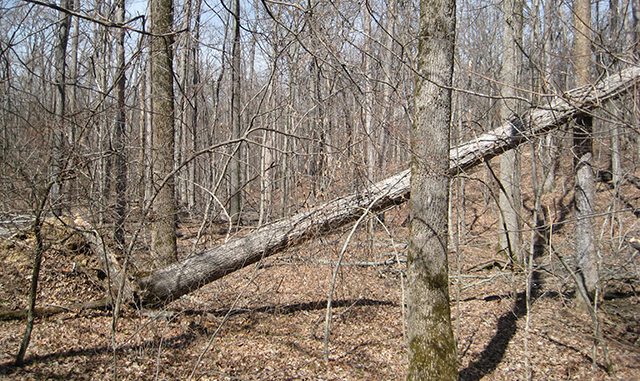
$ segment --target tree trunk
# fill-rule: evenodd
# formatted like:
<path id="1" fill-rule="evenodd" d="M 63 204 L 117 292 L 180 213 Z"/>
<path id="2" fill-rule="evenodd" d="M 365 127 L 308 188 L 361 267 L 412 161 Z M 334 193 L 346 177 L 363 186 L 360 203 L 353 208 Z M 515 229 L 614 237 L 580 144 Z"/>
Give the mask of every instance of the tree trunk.
<path id="1" fill-rule="evenodd" d="M 410 231 L 407 262 L 408 345 L 409 349 L 408 380 L 458 380 L 456 346 L 451 324 L 449 297 L 448 259 L 448 204 L 450 179 L 448 175 L 451 113 L 451 90 L 454 60 L 455 18 L 455 0 L 421 0 L 418 58 L 418 72 L 415 101 L 415 123 L 412 135 L 411 190 L 412 196 L 410 204 Z"/>
<path id="2" fill-rule="evenodd" d="M 21 367 L 29 344 L 36 314 L 36 303 L 38 283 L 43 254 L 46 249 L 41 232 L 42 226 L 42 214 L 48 200 L 49 202 L 50 189 L 53 184 L 52 182 L 40 196 L 40 200 L 35 200 L 37 203 L 34 209 L 35 213 L 34 220 L 32 227 L 35 239 L 35 252 L 30 282 L 27 317 L 25 332 L 15 361 L 15 365 Z"/>
<path id="3" fill-rule="evenodd" d="M 116 158 L 115 162 L 116 180 L 115 189 L 116 187 L 116 216 L 114 236 L 117 245 L 124 251 L 125 249 L 125 241 L 124 230 L 126 207 L 127 173 L 127 165 L 126 156 L 124 151 L 125 143 L 125 129 L 126 115 L 125 92 L 126 81 L 125 72 L 125 29 L 121 28 L 117 30 L 117 42 L 116 46 L 117 64 L 117 76 L 116 80 L 117 102 L 117 114 L 114 147 Z M 125 12 L 125 0 L 118 0 L 116 14 L 116 22 L 123 23 Z"/>
<path id="4" fill-rule="evenodd" d="M 630 33 L 633 39 L 633 52 L 636 59 L 640 58 L 640 0 L 632 0 L 632 21 L 633 33 Z"/>
<path id="5" fill-rule="evenodd" d="M 183 5 L 182 19 L 178 29 L 187 31 L 178 35 L 175 41 L 177 58 L 176 77 L 177 88 L 175 110 L 175 118 L 176 122 L 174 130 L 175 134 L 174 141 L 174 165 L 179 165 L 186 157 L 185 137 L 187 129 L 187 105 L 190 101 L 187 88 L 187 78 L 190 64 L 189 59 L 189 48 L 191 37 L 190 23 L 191 21 L 191 0 L 185 0 Z M 184 180 L 185 176 L 186 168 L 182 168 L 176 175 L 175 180 L 175 188 L 176 198 L 178 205 L 182 205 L 186 204 L 186 184 Z"/>
<path id="6" fill-rule="evenodd" d="M 521 176 L 519 152 L 514 149 L 501 155 L 500 175 L 501 191 L 499 192 L 500 250 L 505 252 L 512 260 L 522 263 L 520 246 L 522 238 L 520 233 L 521 225 L 520 219 L 522 200 L 520 189 L 521 185 Z M 521 45 L 522 37 L 522 10 L 523 6 L 521 0 L 504 0 L 503 5 L 504 22 L 503 27 L 503 55 L 500 76 L 502 84 L 501 92 L 500 115 L 502 121 L 509 120 L 519 115 L 519 103 L 516 99 L 516 88 L 520 87 L 518 82 L 519 78 L 518 72 L 521 65 L 521 56 L 518 45 Z"/>
<path id="7" fill-rule="evenodd" d="M 233 19 L 232 68 L 232 74 L 231 78 L 232 84 L 231 107 L 232 139 L 238 139 L 241 134 L 240 93 L 241 89 L 240 56 L 240 0 L 234 0 L 232 13 Z M 230 163 L 229 169 L 230 173 L 230 192 L 229 215 L 234 223 L 239 223 L 242 204 L 241 175 L 242 143 L 238 143 L 238 147 L 234 146 L 233 158 Z"/>
<path id="8" fill-rule="evenodd" d="M 557 0 L 545 0 L 544 5 L 544 48 L 542 53 L 543 69 L 542 88 L 549 92 L 553 84 L 557 80 L 551 75 L 554 71 L 554 47 L 556 44 L 554 34 L 559 29 L 558 25 L 559 19 L 557 15 Z M 555 182 L 558 152 L 557 140 L 554 134 L 549 134 L 541 139 L 541 152 L 542 192 L 546 194 L 552 191 L 555 186 Z"/>
<path id="9" fill-rule="evenodd" d="M 577 292 L 579 306 L 586 309 L 590 306 L 595 294 L 598 278 L 597 265 L 595 249 L 595 235 L 593 225 L 593 209 L 592 205 L 595 195 L 595 185 L 594 172 L 592 166 L 592 146 L 593 118 L 587 111 L 576 116 L 573 129 L 574 139 L 574 146 L 575 188 L 574 192 L 575 204 L 575 216 L 576 272 L 588 293 L 586 297 Z M 574 61 L 576 81 L 577 85 L 589 85 L 591 78 L 590 72 L 591 62 L 591 4 L 589 0 L 575 0 L 574 5 Z"/>
<path id="10" fill-rule="evenodd" d="M 363 210 L 375 201 L 372 211 L 380 210 L 404 201 L 408 191 L 409 181 L 408 170 L 369 188 L 364 192 L 338 198 L 325 204 L 263 227 L 245 236 L 214 248 L 158 271 L 149 277 L 140 280 L 140 284 L 148 293 L 142 298 L 149 304 L 165 303 L 173 300 L 229 273 L 254 263 L 287 247 L 293 246 L 318 235 L 359 218 Z"/>
<path id="11" fill-rule="evenodd" d="M 228 274 L 287 248 L 316 237 L 320 234 L 358 219 L 368 206 L 373 213 L 408 200 L 410 177 L 409 169 L 354 194 L 338 198 L 310 210 L 302 212 L 265 226 L 243 237 L 213 248 L 157 271 L 150 276 L 139 280 L 142 289 L 147 289 L 142 297 L 145 304 L 154 305 L 167 303 Z M 566 92 L 567 98 L 557 98 L 551 101 L 551 108 L 531 110 L 522 117 L 529 129 L 523 131 L 514 129 L 511 122 L 450 150 L 448 170 L 443 170 L 441 176 L 450 177 L 517 146 L 539 135 L 566 123 L 576 113 L 580 111 L 583 104 L 594 105 L 596 99 L 602 102 L 619 94 L 640 77 L 640 68 L 633 68 L 611 76 L 595 87 L 590 86 Z"/>
<path id="12" fill-rule="evenodd" d="M 170 175 L 174 167 L 174 103 L 173 80 L 173 53 L 172 49 L 173 41 L 173 0 L 151 0 L 151 29 L 155 36 L 151 38 L 151 92 L 153 115 L 153 160 L 154 180 L 156 195 L 153 205 L 152 249 L 154 257 L 154 267 L 163 267 L 177 260 L 176 231 L 176 209 L 175 200 L 174 177 Z"/>
<path id="13" fill-rule="evenodd" d="M 310 59 L 309 72 L 309 91 L 311 94 L 310 98 L 312 102 L 311 120 L 309 126 L 311 139 L 310 144 L 310 153 L 309 174 L 311 178 L 312 186 L 310 201 L 313 205 L 324 196 L 324 177 L 326 162 L 325 145 L 326 141 L 325 126 L 325 115 L 322 80 L 322 69 L 321 64 L 323 60 L 317 56 L 317 51 L 315 51 Z M 307 15 L 308 19 L 309 31 L 311 40 L 317 45 L 321 43 L 318 36 L 323 34 L 323 24 L 322 20 L 323 14 L 317 0 L 308 0 L 308 6 L 310 10 Z"/>
<path id="14" fill-rule="evenodd" d="M 58 40 L 55 52 L 54 70 L 55 100 L 54 110 L 55 116 L 55 122 L 53 133 L 54 138 L 52 175 L 56 180 L 51 189 L 50 199 L 53 209 L 56 214 L 60 214 L 63 200 L 62 184 L 60 176 L 65 166 L 64 161 L 65 134 L 66 92 L 66 58 L 69 35 L 71 17 L 68 13 L 60 12 L 61 20 L 58 26 Z M 61 6 L 67 9 L 71 9 L 72 5 L 72 0 L 63 0 Z"/>

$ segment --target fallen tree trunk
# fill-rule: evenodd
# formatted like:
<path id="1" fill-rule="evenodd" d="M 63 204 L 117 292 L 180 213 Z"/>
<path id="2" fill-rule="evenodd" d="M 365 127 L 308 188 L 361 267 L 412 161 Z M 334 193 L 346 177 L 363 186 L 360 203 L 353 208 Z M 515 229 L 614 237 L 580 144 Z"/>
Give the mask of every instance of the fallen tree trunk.
<path id="1" fill-rule="evenodd" d="M 450 150 L 450 174 L 455 174 L 496 156 L 521 144 L 534 137 L 554 129 L 568 122 L 570 118 L 580 113 L 586 113 L 600 106 L 606 101 L 616 97 L 623 93 L 640 78 L 640 67 L 633 67 L 610 76 L 593 86 L 582 87 L 565 92 L 562 97 L 549 97 L 546 106 L 540 106 L 531 109 L 520 117 L 516 117 L 491 132 L 485 133 Z"/>
<path id="2" fill-rule="evenodd" d="M 253 232 L 159 270 L 150 276 L 139 281 L 141 288 L 147 291 L 142 297 L 143 304 L 157 305 L 171 301 L 227 274 L 256 262 L 270 255 L 358 219 L 368 207 L 372 213 L 406 201 L 410 182 L 409 170 L 380 182 L 365 190 L 348 196 L 337 198 L 320 206 L 265 226 Z"/>
<path id="3" fill-rule="evenodd" d="M 126 274 L 119 265 L 115 255 L 96 230 L 93 229 L 79 213 L 75 213 L 74 225 L 77 227 L 92 251 L 100 263 L 107 276 L 105 286 L 108 296 L 106 300 L 110 302 L 116 301 L 120 289 L 122 289 L 122 300 L 126 303 L 134 301 L 134 289 Z"/>
<path id="4" fill-rule="evenodd" d="M 323 205 L 265 226 L 241 238 L 236 239 L 159 270 L 148 277 L 138 280 L 142 290 L 141 300 L 144 305 L 160 305 L 170 302 L 219 278 L 287 248 L 358 219 L 365 211 L 376 212 L 408 200 L 410 185 L 410 172 L 406 170 L 355 194 L 337 198 Z M 547 107 L 538 107 L 490 132 L 481 135 L 474 139 L 451 150 L 449 175 L 454 175 L 517 146 L 532 138 L 566 123 L 572 116 L 599 107 L 601 103 L 622 93 L 640 77 L 640 67 L 634 67 L 608 77 L 596 85 L 572 90 L 559 97 L 550 98 Z"/>

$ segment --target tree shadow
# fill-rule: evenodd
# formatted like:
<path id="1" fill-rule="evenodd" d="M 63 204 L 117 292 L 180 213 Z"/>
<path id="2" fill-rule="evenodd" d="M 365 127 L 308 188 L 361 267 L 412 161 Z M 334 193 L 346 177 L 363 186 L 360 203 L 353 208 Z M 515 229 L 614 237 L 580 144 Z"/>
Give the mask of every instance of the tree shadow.
<path id="1" fill-rule="evenodd" d="M 57 352 L 41 355 L 30 356 L 25 359 L 24 363 L 24 367 L 34 364 L 41 363 L 45 363 L 67 358 L 80 357 L 90 358 L 106 354 L 113 354 L 113 348 L 108 343 L 103 345 L 85 348 L 68 350 L 63 352 Z M 179 349 L 184 348 L 191 344 L 197 337 L 194 333 L 185 333 L 169 338 L 162 338 L 162 345 L 163 349 Z M 126 345 L 118 348 L 118 352 L 125 352 L 142 350 L 152 347 L 157 348 L 161 339 L 160 337 L 155 339 L 150 339 L 134 345 Z M 14 366 L 14 361 L 8 361 L 10 362 L 0 363 L 0 375 L 6 376 L 10 376 L 22 368 Z M 96 361 L 94 365 L 98 366 L 101 361 Z M 108 362 L 113 361 L 110 358 Z M 48 378 L 53 375 L 49 375 Z"/>
<path id="2" fill-rule="evenodd" d="M 496 333 L 481 353 L 479 359 L 470 363 L 468 367 L 459 372 L 460 381 L 478 381 L 495 370 L 504 357 L 507 348 L 510 341 L 514 336 L 517 330 L 517 321 L 526 314 L 526 300 L 525 291 L 517 294 L 514 304 L 512 309 L 501 316 L 498 320 Z"/>
<path id="3" fill-rule="evenodd" d="M 187 315 L 200 315 L 205 313 L 217 316 L 248 314 L 257 312 L 273 314 L 290 314 L 300 311 L 309 311 L 326 309 L 327 301 L 318 301 L 285 305 L 269 305 L 250 308 L 207 310 L 180 310 L 180 314 Z M 32 356 L 25 359 L 24 366 L 41 363 L 45 363 L 67 358 L 80 357 L 90 358 L 106 354 L 113 354 L 113 349 L 109 344 L 96 346 Z M 333 308 L 359 306 L 397 306 L 397 303 L 365 298 L 353 299 L 336 300 L 332 302 Z M 188 347 L 197 337 L 197 333 L 190 332 L 171 337 L 162 339 L 162 348 L 167 349 L 180 349 Z M 126 345 L 118 348 L 119 352 L 135 351 L 158 346 L 160 338 L 146 340 L 134 345 Z M 16 373 L 20 368 L 14 366 L 14 361 L 0 363 L 0 376 L 10 376 Z M 66 378 L 61 375 L 62 379 Z"/>
<path id="4" fill-rule="evenodd" d="M 181 310 L 181 313 L 187 315 L 199 315 L 206 313 L 217 317 L 228 316 L 250 313 L 258 313 L 281 314 L 286 315 L 301 311 L 325 310 L 327 306 L 327 300 L 320 301 L 316 301 L 300 303 L 296 303 L 287 305 L 268 305 L 256 307 L 229 309 L 201 310 L 197 309 L 189 310 Z M 332 300 L 332 307 L 335 308 L 357 306 L 398 306 L 396 302 L 376 300 L 367 298 L 361 298 L 359 299 L 354 299 Z"/>

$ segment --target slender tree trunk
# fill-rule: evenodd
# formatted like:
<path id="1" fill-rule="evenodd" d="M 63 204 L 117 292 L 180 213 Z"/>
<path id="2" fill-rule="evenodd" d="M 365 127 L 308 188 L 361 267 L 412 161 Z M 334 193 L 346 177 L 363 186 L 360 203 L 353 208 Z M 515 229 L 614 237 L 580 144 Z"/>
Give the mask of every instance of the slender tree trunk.
<path id="1" fill-rule="evenodd" d="M 268 221 L 272 203 L 273 181 L 272 169 L 274 164 L 272 147 L 274 146 L 273 132 L 265 130 L 263 134 L 263 146 L 261 147 L 260 166 L 260 194 L 259 217 L 258 225 L 260 226 Z M 272 45 L 273 53 L 273 60 L 271 63 L 274 73 L 271 84 L 268 90 L 268 99 L 267 103 L 270 109 L 275 110 L 277 107 L 276 100 L 277 96 L 278 76 L 276 72 L 278 63 L 278 46 L 276 42 Z M 270 112 L 266 117 L 265 123 L 268 129 L 276 130 L 277 127 L 274 114 Z M 277 33 L 277 26 L 274 33 Z"/>
<path id="2" fill-rule="evenodd" d="M 373 91 L 372 84 L 374 75 L 371 69 L 372 42 L 371 39 L 371 16 L 368 7 L 368 0 L 362 2 L 364 42 L 363 54 L 364 94 L 363 110 L 364 116 L 365 149 L 366 180 L 368 185 L 376 181 L 375 174 L 375 156 L 374 133 L 372 124 L 373 114 Z"/>
<path id="3" fill-rule="evenodd" d="M 69 112 L 73 115 L 77 110 L 77 92 L 78 64 L 79 42 L 79 18 L 76 17 L 72 19 L 71 45 L 69 57 L 70 61 L 68 66 L 70 71 L 68 78 L 68 82 L 71 87 L 69 97 Z M 74 120 L 69 124 L 68 135 L 68 144 L 73 147 L 78 144 L 77 140 L 76 121 Z M 79 0 L 75 0 L 74 8 L 76 8 L 79 4 Z"/>
<path id="4" fill-rule="evenodd" d="M 40 269 L 45 248 L 41 232 L 42 226 L 42 216 L 46 203 L 49 199 L 50 189 L 53 183 L 41 194 L 35 206 L 35 218 L 33 224 L 33 231 L 35 238 L 35 242 L 36 246 L 29 291 L 29 301 L 25 331 L 15 362 L 15 366 L 22 366 L 24 361 L 25 354 L 29 344 L 34 324 L 35 316 L 35 307 L 37 296 L 37 292 Z"/>
<path id="5" fill-rule="evenodd" d="M 448 203 L 450 179 L 448 175 L 451 113 L 451 90 L 454 60 L 455 20 L 455 0 L 421 0 L 418 57 L 418 77 L 416 85 L 415 112 L 415 123 L 412 136 L 411 189 L 410 209 L 411 217 L 407 264 L 407 287 L 409 359 L 408 380 L 458 380 L 456 347 L 451 324 L 449 297 L 448 262 Z"/>
<path id="6" fill-rule="evenodd" d="M 112 122 L 109 113 L 110 89 L 111 91 L 109 80 L 112 73 L 110 64 L 112 49 L 112 41 L 108 32 L 108 28 L 97 24 L 95 29 L 99 45 L 96 55 L 96 62 L 100 64 L 95 70 L 97 75 L 95 79 L 98 90 L 102 99 L 100 101 L 100 112 L 97 141 L 98 152 L 100 153 L 100 158 L 98 164 L 99 193 L 98 197 L 99 223 L 104 224 L 110 211 L 109 206 L 110 202 L 112 179 L 113 150 L 112 141 Z"/>
<path id="7" fill-rule="evenodd" d="M 153 204 L 152 249 L 154 256 L 154 266 L 161 267 L 177 260 L 176 231 L 176 205 L 174 181 L 174 176 L 169 176 L 174 168 L 174 102 L 173 79 L 173 0 L 151 0 L 151 29 L 155 36 L 151 38 L 151 69 L 152 73 L 151 92 L 153 115 L 153 149 L 154 183 L 157 194 Z"/>
<path id="8" fill-rule="evenodd" d="M 633 44 L 632 48 L 636 59 L 640 59 L 640 0 L 632 0 L 632 21 L 633 33 L 629 34 L 633 36 Z"/>
<path id="9" fill-rule="evenodd" d="M 240 54 L 240 0 L 234 0 L 232 13 L 233 19 L 232 67 L 232 74 L 231 78 L 232 84 L 231 107 L 232 139 L 238 139 L 241 135 L 240 94 L 241 89 Z M 230 192 L 229 215 L 234 223 L 239 223 L 242 204 L 241 177 L 242 144 L 238 142 L 238 147 L 234 149 L 233 158 L 230 163 L 229 169 L 230 173 Z"/>
<path id="10" fill-rule="evenodd" d="M 387 82 L 383 88 L 383 95 L 385 118 L 383 123 L 384 129 L 381 131 L 378 158 L 378 167 L 383 173 L 390 159 L 394 158 L 392 154 L 388 159 L 389 150 L 390 128 L 391 128 L 390 121 L 394 119 L 394 114 L 397 108 L 392 102 L 392 96 L 394 88 L 394 82 L 397 80 L 392 72 L 394 65 L 394 50 L 396 34 L 397 0 L 391 0 L 386 13 L 385 29 L 387 33 L 384 38 L 385 43 L 384 52 L 383 70 L 384 80 Z"/>
<path id="11" fill-rule="evenodd" d="M 196 152 L 199 148 L 198 141 L 198 116 L 200 104 L 199 88 L 200 84 L 200 49 L 199 45 L 200 35 L 200 24 L 202 0 L 196 0 L 194 10 L 194 24 L 193 31 L 194 39 L 190 46 L 192 53 L 192 67 L 191 76 L 192 74 L 191 93 L 194 95 L 190 104 L 190 136 L 188 140 L 187 148 L 192 152 Z M 197 179 L 196 166 L 195 162 L 188 167 L 187 188 L 187 205 L 190 211 L 196 207 L 196 183 Z"/>
<path id="12" fill-rule="evenodd" d="M 552 73 L 554 72 L 554 64 L 555 34 L 558 29 L 558 20 L 556 8 L 557 0 L 545 0 L 544 5 L 544 52 L 542 53 L 543 69 L 543 75 L 542 82 L 544 83 L 543 87 L 548 91 L 552 91 L 552 84 L 556 82 Z M 542 193 L 548 193 L 552 191 L 555 186 L 556 171 L 558 156 L 558 148 L 556 134 L 551 133 L 544 136 L 541 140 L 541 161 L 542 183 L 541 187 Z"/>
<path id="13" fill-rule="evenodd" d="M 127 175 L 127 168 L 126 155 L 124 150 L 125 144 L 125 132 L 126 115 L 125 92 L 126 85 L 125 60 L 125 29 L 121 28 L 117 30 L 116 56 L 117 62 L 117 76 L 116 80 L 117 102 L 117 112 L 115 136 L 114 143 L 115 159 L 116 182 L 115 186 L 116 190 L 116 216 L 114 238 L 118 246 L 123 250 L 125 249 L 124 225 L 125 221 L 126 205 Z M 118 0 L 116 7 L 116 22 L 124 23 L 125 7 L 125 0 Z"/>
<path id="14" fill-rule="evenodd" d="M 522 263 L 521 240 L 522 242 L 520 217 L 521 211 L 522 199 L 520 190 L 521 186 L 521 174 L 519 152 L 515 149 L 501 155 L 500 177 L 501 189 L 499 194 L 500 222 L 500 250 L 505 251 L 512 260 Z M 522 12 L 523 4 L 521 0 L 504 0 L 502 4 L 504 17 L 503 28 L 503 54 L 500 75 L 502 86 L 501 92 L 502 100 L 500 104 L 500 116 L 502 121 L 512 120 L 514 115 L 518 116 L 521 110 L 516 99 L 517 93 L 515 88 L 519 87 L 519 69 L 522 61 L 519 46 L 522 40 Z"/>
<path id="15" fill-rule="evenodd" d="M 365 145 L 364 149 L 366 170 L 366 177 L 365 182 L 366 186 L 375 183 L 376 179 L 375 172 L 375 141 L 374 132 L 372 124 L 373 118 L 373 88 L 374 74 L 371 68 L 372 43 L 371 38 L 371 16 L 368 7 L 368 0 L 362 2 L 363 23 L 364 43 L 362 55 L 363 55 L 364 94 L 363 107 L 364 118 Z M 367 223 L 367 228 L 369 237 L 368 246 L 369 253 L 373 254 L 374 236 L 374 219 L 370 218 Z"/>
<path id="16" fill-rule="evenodd" d="M 578 293 L 578 304 L 583 308 L 589 308 L 594 297 L 598 280 L 597 263 L 595 249 L 595 235 L 593 225 L 593 203 L 595 196 L 595 185 L 594 172 L 592 166 L 593 153 L 592 144 L 592 116 L 587 113 L 581 113 L 575 119 L 573 131 L 574 137 L 575 196 L 575 213 L 576 271 L 588 294 L 587 298 L 592 300 L 585 300 L 582 295 Z M 574 64 L 577 85 L 589 85 L 591 80 L 590 72 L 591 62 L 591 4 L 589 0 L 575 0 L 574 5 Z"/>
<path id="17" fill-rule="evenodd" d="M 175 158 L 174 162 L 176 166 L 186 159 L 189 154 L 187 148 L 188 132 L 190 125 L 189 111 L 192 100 L 190 96 L 189 73 L 193 64 L 190 60 L 191 30 L 192 0 L 185 0 L 183 6 L 183 12 L 180 30 L 184 30 L 188 32 L 181 33 L 178 39 L 179 43 L 176 43 L 179 47 L 177 70 L 178 76 L 178 91 L 176 113 L 176 117 L 177 125 L 175 129 L 175 150 L 174 154 Z M 176 179 L 176 187 L 177 199 L 183 204 L 187 204 L 187 182 L 184 175 L 193 164 L 189 164 L 187 167 L 180 170 Z"/>
<path id="18" fill-rule="evenodd" d="M 620 38 L 620 33 L 619 22 L 621 21 L 620 16 L 619 0 L 609 0 L 609 16 L 608 47 L 609 53 L 614 56 L 609 58 L 612 60 L 613 65 L 609 65 L 611 70 L 617 71 L 619 64 L 616 57 L 620 52 L 625 41 Z M 612 181 L 617 193 L 618 187 L 622 178 L 620 142 L 620 137 L 622 130 L 615 120 L 611 124 L 610 132 L 611 154 L 611 167 Z"/>
<path id="19" fill-rule="evenodd" d="M 317 199 L 323 197 L 324 187 L 325 155 L 325 115 L 322 83 L 321 62 L 315 51 L 310 60 L 309 73 L 310 89 L 312 103 L 311 122 L 309 124 L 311 140 L 309 172 L 312 183 L 311 203 L 315 203 Z M 317 0 L 308 0 L 308 6 L 310 10 L 307 14 L 310 38 L 314 44 L 318 44 L 317 39 L 323 32 L 322 14 Z"/>
<path id="20" fill-rule="evenodd" d="M 61 214 L 63 200 L 62 187 L 60 176 L 65 166 L 64 151 L 66 144 L 65 134 L 66 116 L 66 58 L 71 18 L 69 14 L 60 12 L 61 20 L 58 26 L 58 39 L 55 51 L 54 65 L 55 75 L 54 81 L 55 89 L 55 124 L 53 132 L 54 140 L 52 171 L 53 169 L 52 177 L 57 178 L 51 189 L 51 200 L 56 214 Z M 63 8 L 70 9 L 72 6 L 72 0 L 63 0 L 61 4 Z"/>
<path id="21" fill-rule="evenodd" d="M 285 132 L 283 136 L 283 146 L 284 148 L 282 164 L 282 184 L 281 195 L 282 215 L 285 216 L 289 214 L 289 206 L 290 202 L 293 167 L 294 167 L 290 160 L 291 156 L 290 154 L 292 145 L 292 139 L 288 136 L 295 130 L 295 119 L 296 115 L 295 111 L 296 89 L 295 84 L 297 83 L 298 75 L 296 68 L 295 62 L 298 56 L 295 49 L 292 54 L 288 59 L 289 77 L 287 100 L 288 104 L 287 111 L 287 120 L 285 124 Z"/>
<path id="22" fill-rule="evenodd" d="M 144 74 L 144 89 L 143 108 L 144 112 L 142 130 L 143 138 L 142 142 L 143 148 L 143 156 L 142 160 L 143 166 L 143 197 L 144 205 L 146 205 L 151 201 L 154 192 L 153 179 L 153 174 L 154 170 L 153 163 L 153 121 L 154 117 L 153 113 L 152 90 L 152 66 L 150 56 Z"/>

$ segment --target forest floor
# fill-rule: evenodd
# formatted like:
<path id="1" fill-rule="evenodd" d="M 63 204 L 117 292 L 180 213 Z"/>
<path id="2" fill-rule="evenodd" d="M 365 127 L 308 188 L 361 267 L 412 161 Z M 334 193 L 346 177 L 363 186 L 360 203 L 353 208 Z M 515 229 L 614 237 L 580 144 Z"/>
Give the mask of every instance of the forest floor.
<path id="1" fill-rule="evenodd" d="M 0 321 L 0 379 L 25 380 L 55 379 L 186 380 L 193 374 L 193 380 L 400 380 L 406 377 L 407 359 L 403 272 L 408 228 L 404 227 L 408 207 L 400 206 L 385 213 L 389 231 L 378 228 L 372 241 L 362 228 L 349 243 L 337 277 L 328 342 L 328 362 L 324 350 L 326 307 L 334 267 L 351 227 L 341 229 L 268 258 L 210 284 L 178 300 L 159 312 L 126 307 L 115 323 L 111 311 L 89 310 L 69 311 L 37 319 L 23 368 L 12 366 L 26 325 L 22 320 Z M 476 201 L 464 207 L 467 229 L 452 240 L 450 259 L 450 290 L 453 327 L 457 342 L 461 380 L 526 380 L 529 373 L 534 380 L 640 380 L 640 255 L 622 240 L 609 240 L 602 258 L 602 279 L 599 320 L 604 341 L 594 349 L 594 325 L 589 316 L 573 308 L 573 283 L 556 256 L 546 252 L 536 259 L 538 282 L 528 303 L 525 292 L 525 272 L 507 263 L 496 252 L 495 222 L 489 220 L 491 206 L 483 206 L 480 194 L 467 194 L 464 202 Z M 62 306 L 104 298 L 104 290 L 96 274 L 97 263 L 90 253 L 72 250 L 72 239 L 57 240 L 45 254 L 40 280 L 38 306 Z M 34 239 L 25 233 L 0 240 L 0 310 L 26 309 Z M 570 254 L 570 230 L 554 217 L 553 243 L 556 250 Z M 180 255 L 187 255 L 198 227 L 196 222 L 180 224 Z M 208 248 L 227 238 L 219 226 L 201 241 Z M 612 375 L 606 374 L 605 345 L 615 370 Z M 623 239 L 633 236 L 635 217 L 629 213 L 631 219 Z M 602 204 L 612 200 L 606 191 L 600 191 Z M 560 192 L 553 204 L 564 205 Z M 454 208 L 452 215 L 461 216 Z"/>

